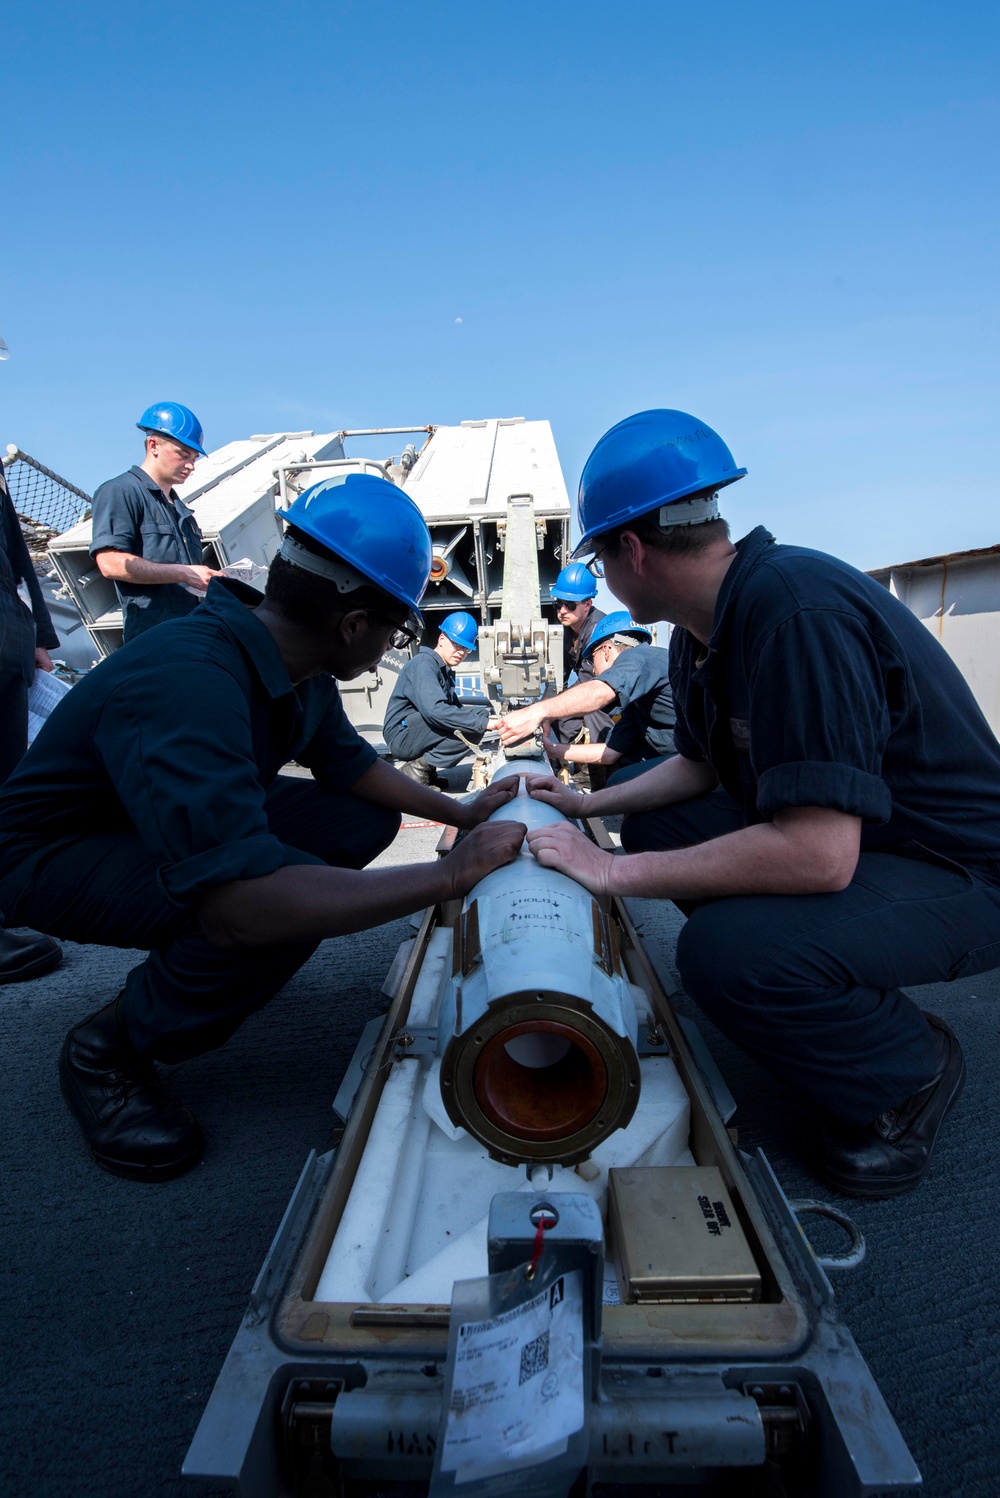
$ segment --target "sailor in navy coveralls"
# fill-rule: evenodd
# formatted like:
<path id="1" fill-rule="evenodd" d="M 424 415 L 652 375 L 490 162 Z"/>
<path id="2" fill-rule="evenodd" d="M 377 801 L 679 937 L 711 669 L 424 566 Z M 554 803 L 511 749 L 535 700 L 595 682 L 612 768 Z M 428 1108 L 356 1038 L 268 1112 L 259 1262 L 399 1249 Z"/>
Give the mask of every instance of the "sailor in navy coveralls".
<path id="1" fill-rule="evenodd" d="M 586 801 L 587 814 L 624 813 L 621 857 L 603 852 L 572 827 L 546 828 L 528 838 L 539 861 L 571 873 L 598 894 L 658 896 L 674 900 L 689 914 L 676 954 L 685 989 L 729 1036 L 813 1103 L 820 1128 L 815 1164 L 825 1181 L 848 1194 L 883 1197 L 913 1188 L 925 1175 L 939 1129 L 965 1080 L 961 1048 L 947 1024 L 917 1008 L 903 987 L 968 976 L 1000 965 L 1000 748 L 959 669 L 924 625 L 880 584 L 834 557 L 777 542 L 761 527 L 734 546 L 718 513 L 716 491 L 743 475 L 718 435 L 685 413 L 653 410 L 622 422 L 598 443 L 581 480 L 581 545 L 602 558 L 608 585 L 636 617 L 674 622 L 670 653 L 677 756 Z M 579 816 L 586 798 L 539 777 L 532 793 Z"/>
<path id="2" fill-rule="evenodd" d="M 125 645 L 75 686 L 53 713 L 0 796 L 0 903 L 10 921 L 81 942 L 145 949 L 119 996 L 69 1031 L 60 1059 L 61 1086 L 95 1160 L 112 1173 L 144 1181 L 167 1180 L 197 1163 L 202 1135 L 189 1110 L 166 1096 L 154 1063 L 183 1061 L 222 1045 L 246 1018 L 269 1001 L 327 937 L 358 931 L 463 893 L 487 872 L 514 857 L 524 835 L 521 823 L 479 826 L 517 787 L 514 778 L 463 804 L 414 783 L 380 760 L 346 720 L 335 679 L 357 678 L 414 635 L 432 556 L 429 532 L 416 506 L 388 480 L 353 473 L 314 486 L 288 510 L 289 530 L 270 570 L 265 596 L 226 578 L 211 582 L 204 606 Z M 475 830 L 441 863 L 379 870 L 365 868 L 396 835 L 402 811 Z M 307 779 L 279 773 L 292 760 L 313 772 Z"/>

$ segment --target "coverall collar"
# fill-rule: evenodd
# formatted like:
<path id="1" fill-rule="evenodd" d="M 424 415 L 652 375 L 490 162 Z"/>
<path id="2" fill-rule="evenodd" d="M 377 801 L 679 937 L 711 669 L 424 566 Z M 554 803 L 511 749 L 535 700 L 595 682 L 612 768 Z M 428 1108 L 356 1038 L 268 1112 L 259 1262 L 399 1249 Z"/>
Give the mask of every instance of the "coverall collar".
<path id="1" fill-rule="evenodd" d="M 169 503 L 160 487 L 148 472 L 139 465 L 133 465 L 129 472 L 137 478 L 149 492 L 163 503 Z M 177 493 L 175 489 L 171 487 L 170 494 L 170 500 L 180 516 L 185 516 L 193 513 Z"/>

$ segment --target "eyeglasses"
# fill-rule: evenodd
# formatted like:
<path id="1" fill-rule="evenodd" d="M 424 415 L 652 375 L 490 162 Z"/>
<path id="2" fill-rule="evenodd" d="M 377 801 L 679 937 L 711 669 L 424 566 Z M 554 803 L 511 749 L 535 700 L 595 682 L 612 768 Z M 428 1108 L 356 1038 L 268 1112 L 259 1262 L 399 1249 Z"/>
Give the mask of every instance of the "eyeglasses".
<path id="1" fill-rule="evenodd" d="M 383 623 L 391 625 L 392 629 L 388 642 L 388 647 L 397 650 L 402 650 L 419 639 L 419 631 L 400 624 L 396 621 L 374 610 L 369 609 L 365 611 L 371 617 L 379 620 Z"/>
<path id="2" fill-rule="evenodd" d="M 597 577 L 602 578 L 605 576 L 605 568 L 603 558 L 608 549 L 612 548 L 613 542 L 610 537 L 600 549 L 595 548 L 589 561 L 587 564 Z"/>
<path id="3" fill-rule="evenodd" d="M 610 538 L 600 550 L 596 549 L 577 558 L 596 578 L 604 578 L 604 565 L 601 559 L 612 543 Z"/>

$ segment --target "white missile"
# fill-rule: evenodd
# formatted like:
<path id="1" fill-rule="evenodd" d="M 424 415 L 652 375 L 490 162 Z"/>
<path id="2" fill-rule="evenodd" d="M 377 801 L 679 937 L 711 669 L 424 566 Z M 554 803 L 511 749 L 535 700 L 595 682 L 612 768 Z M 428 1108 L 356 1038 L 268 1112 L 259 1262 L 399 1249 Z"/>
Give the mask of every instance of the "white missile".
<path id="1" fill-rule="evenodd" d="M 453 973 L 442 1000 L 439 1030 L 442 1099 L 452 1122 L 465 1128 L 504 1163 L 541 1162 L 569 1164 L 586 1158 L 603 1139 L 629 1122 L 639 1098 L 640 1070 L 636 1052 L 637 1018 L 635 999 L 621 963 L 615 928 L 589 892 L 572 878 L 539 865 L 525 844 L 513 863 L 488 875 L 467 895 L 456 934 Z M 554 808 L 529 797 L 522 783 L 517 796 L 490 819 L 525 822 L 530 829 L 566 819 Z M 498 766 L 493 778 L 545 771 L 545 762 L 521 759 Z"/>

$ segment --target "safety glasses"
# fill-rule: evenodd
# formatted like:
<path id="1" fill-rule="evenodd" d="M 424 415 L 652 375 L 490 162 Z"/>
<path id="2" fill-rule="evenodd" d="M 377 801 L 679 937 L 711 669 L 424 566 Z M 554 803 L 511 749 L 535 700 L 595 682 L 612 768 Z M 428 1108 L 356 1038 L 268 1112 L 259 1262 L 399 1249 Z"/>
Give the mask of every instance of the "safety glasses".
<path id="1" fill-rule="evenodd" d="M 407 625 L 401 625 L 396 621 L 377 611 L 369 609 L 365 611 L 369 616 L 393 627 L 388 643 L 389 648 L 401 650 L 407 647 L 419 639 L 419 631 L 411 628 Z"/>
<path id="2" fill-rule="evenodd" d="M 596 549 L 576 559 L 582 562 L 593 575 L 599 578 L 604 578 L 604 565 L 601 559 L 610 542 L 599 550 Z"/>

